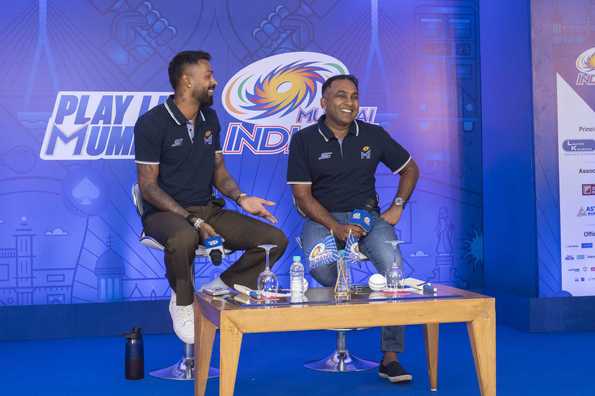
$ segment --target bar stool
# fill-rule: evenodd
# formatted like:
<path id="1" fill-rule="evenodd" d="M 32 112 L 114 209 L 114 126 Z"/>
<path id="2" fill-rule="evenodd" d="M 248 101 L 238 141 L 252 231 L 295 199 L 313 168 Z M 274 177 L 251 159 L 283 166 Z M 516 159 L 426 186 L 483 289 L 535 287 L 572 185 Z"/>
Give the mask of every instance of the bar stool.
<path id="1" fill-rule="evenodd" d="M 172 380 L 194 380 L 195 376 L 195 368 L 194 345 L 184 343 L 184 352 L 182 358 L 172 365 L 161 369 L 154 370 L 149 373 L 153 377 Z M 142 195 L 138 184 L 134 184 L 131 189 L 132 199 L 138 215 L 142 218 L 143 212 Z M 146 247 L 162 251 L 165 247 L 153 238 L 145 234 L 144 229 L 139 236 L 139 242 Z M 216 368 L 210 367 L 209 370 L 208 378 L 215 378 L 219 376 L 219 372 Z M 196 256 L 207 256 L 205 247 L 200 245 L 196 251 Z M 194 275 L 194 263 L 191 270 Z"/>
<path id="2" fill-rule="evenodd" d="M 336 347 L 335 351 L 325 358 L 304 363 L 304 367 L 312 370 L 328 372 L 349 372 L 364 371 L 378 367 L 379 363 L 360 358 L 351 354 L 347 348 L 346 341 L 347 332 L 355 330 L 363 330 L 360 328 L 352 329 L 345 328 L 341 329 L 328 329 L 336 332 Z M 365 261 L 369 259 L 359 251 L 357 253 L 359 261 Z M 298 244 L 303 250 L 301 237 L 296 238 Z"/>

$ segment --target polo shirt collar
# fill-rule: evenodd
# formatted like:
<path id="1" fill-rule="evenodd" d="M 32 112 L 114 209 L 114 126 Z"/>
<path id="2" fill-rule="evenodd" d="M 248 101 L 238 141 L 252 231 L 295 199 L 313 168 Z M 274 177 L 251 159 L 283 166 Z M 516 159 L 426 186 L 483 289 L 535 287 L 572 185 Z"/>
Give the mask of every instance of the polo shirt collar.
<path id="1" fill-rule="evenodd" d="M 326 115 L 322 115 L 318 121 L 318 132 L 326 142 L 336 138 L 332 131 L 328 128 L 324 122 L 326 118 Z M 355 121 L 349 126 L 348 134 L 351 134 L 355 136 L 359 136 L 359 126 L 357 120 L 353 120 Z"/>
<path id="2" fill-rule="evenodd" d="M 164 104 L 167 111 L 176 124 L 179 125 L 187 124 L 188 121 L 183 114 L 176 105 L 174 101 L 174 95 L 170 95 Z M 205 121 L 205 117 L 201 109 L 199 112 L 202 121 Z"/>

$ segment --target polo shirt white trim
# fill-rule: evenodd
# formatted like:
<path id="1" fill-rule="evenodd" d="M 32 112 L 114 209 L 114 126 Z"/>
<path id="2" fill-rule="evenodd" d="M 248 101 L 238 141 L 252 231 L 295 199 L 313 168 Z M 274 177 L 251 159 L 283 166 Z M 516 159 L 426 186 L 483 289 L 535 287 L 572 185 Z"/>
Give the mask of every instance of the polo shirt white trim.
<path id="1" fill-rule="evenodd" d="M 359 136 L 359 126 L 357 120 L 354 120 L 356 132 L 355 135 L 356 137 Z M 320 127 L 318 127 L 318 131 L 321 136 L 322 136 L 325 141 L 326 142 L 330 141 L 329 140 L 324 134 L 321 130 Z"/>
<path id="2" fill-rule="evenodd" d="M 330 141 L 328 139 L 321 130 L 319 126 L 318 128 L 318 131 L 321 136 L 322 136 L 325 141 L 326 142 Z"/>
<path id="3" fill-rule="evenodd" d="M 156 165 L 160 164 L 160 162 L 156 162 L 142 161 L 135 160 L 135 163 L 140 164 L 152 165 Z"/>
<path id="4" fill-rule="evenodd" d="M 163 103 L 165 107 L 169 114 L 176 123 L 177 125 L 181 125 L 181 122 L 175 117 L 173 113 L 169 107 L 167 103 L 167 101 L 166 101 Z M 204 121 L 204 118 L 203 119 Z"/>
<path id="5" fill-rule="evenodd" d="M 393 172 L 393 174 L 397 174 L 405 168 L 410 161 L 411 161 L 412 157 L 410 156 L 408 160 L 398 169 Z"/>
<path id="6" fill-rule="evenodd" d="M 287 184 L 297 184 L 306 185 L 310 185 L 312 184 L 311 180 L 310 182 L 304 182 L 292 181 L 288 181 Z"/>

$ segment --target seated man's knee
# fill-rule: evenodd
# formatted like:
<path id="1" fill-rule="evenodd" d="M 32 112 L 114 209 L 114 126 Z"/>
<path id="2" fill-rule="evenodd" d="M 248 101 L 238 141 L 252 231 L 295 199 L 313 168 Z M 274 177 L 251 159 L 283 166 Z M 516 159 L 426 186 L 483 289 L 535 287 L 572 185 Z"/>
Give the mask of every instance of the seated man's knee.
<path id="1" fill-rule="evenodd" d="M 337 273 L 336 265 L 333 264 L 329 265 L 323 265 L 311 270 L 310 271 L 310 275 L 320 284 L 325 287 L 331 287 L 335 284 L 337 277 Z"/>
<path id="2" fill-rule="evenodd" d="M 274 229 L 270 234 L 270 243 L 275 245 L 277 246 L 277 250 L 279 257 L 284 252 L 287 247 L 288 243 L 287 237 L 285 235 L 280 229 L 274 228 Z"/>
<path id="3" fill-rule="evenodd" d="M 176 232 L 168 238 L 167 243 L 167 249 L 172 253 L 179 251 L 195 250 L 199 243 L 199 236 L 197 232 L 193 229 L 189 228 L 185 228 Z"/>

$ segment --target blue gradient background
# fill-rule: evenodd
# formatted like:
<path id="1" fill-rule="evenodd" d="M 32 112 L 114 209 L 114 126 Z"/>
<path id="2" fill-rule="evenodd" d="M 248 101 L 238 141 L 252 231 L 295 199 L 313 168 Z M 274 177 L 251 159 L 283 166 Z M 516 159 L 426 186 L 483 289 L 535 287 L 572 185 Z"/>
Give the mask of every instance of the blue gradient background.
<path id="1" fill-rule="evenodd" d="M 203 49 L 211 52 L 220 90 L 239 69 L 264 57 L 284 52 L 309 51 L 326 53 L 341 60 L 361 80 L 361 106 L 378 106 L 377 121 L 411 152 L 421 168 L 421 179 L 407 211 L 396 229 L 401 240 L 407 275 L 467 288 L 483 287 L 481 118 L 477 2 L 472 0 L 330 1 L 299 0 L 246 2 L 238 1 L 177 1 L 175 10 L 170 1 L 136 1 L 94 0 L 86 1 L 45 1 L 22 1 L 4 4 L 0 19 L 0 295 L 0 305 L 63 304 L 107 301 L 98 295 L 98 268 L 122 279 L 123 293 L 106 300 L 159 300 L 169 295 L 161 253 L 144 248 L 138 241 L 141 226 L 130 199 L 130 187 L 136 178 L 133 160 L 44 161 L 39 158 L 40 145 L 58 91 L 170 91 L 166 68 L 173 54 L 184 49 Z M 285 285 L 290 256 L 302 253 L 295 241 L 303 221 L 292 208 L 290 191 L 285 184 L 286 155 L 257 156 L 246 152 L 226 158 L 228 167 L 244 191 L 277 201 L 274 212 L 291 242 L 276 270 Z M 386 206 L 394 194 L 397 178 L 382 166 L 377 177 L 382 206 Z M 222 269 L 197 258 L 197 283 L 209 280 Z M 363 281 L 371 272 L 370 263 L 353 268 L 355 281 Z M 216 106 L 224 132 L 229 122 L 237 121 L 226 114 L 217 96 Z M 90 205 L 81 205 L 79 191 L 94 197 Z M 229 265 L 237 253 L 224 264 Z"/>

